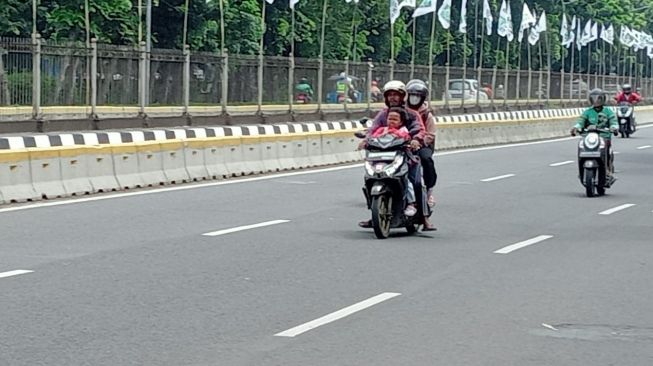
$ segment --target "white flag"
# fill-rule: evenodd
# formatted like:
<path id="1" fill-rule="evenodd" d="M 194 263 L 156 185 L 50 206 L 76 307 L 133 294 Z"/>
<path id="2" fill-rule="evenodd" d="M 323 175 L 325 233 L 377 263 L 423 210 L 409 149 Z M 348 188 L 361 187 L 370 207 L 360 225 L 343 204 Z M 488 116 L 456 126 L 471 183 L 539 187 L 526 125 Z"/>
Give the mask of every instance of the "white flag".
<path id="1" fill-rule="evenodd" d="M 561 45 L 567 47 L 568 47 L 569 39 L 569 32 L 570 34 L 569 25 L 567 19 L 566 14 L 563 14 L 561 22 L 560 37 L 561 35 Z"/>
<path id="2" fill-rule="evenodd" d="M 582 48 L 584 45 L 582 41 L 582 35 L 583 31 L 581 25 L 581 20 L 579 19 L 577 19 L 576 30 L 576 42 L 577 48 L 580 52 L 582 49 Z"/>
<path id="3" fill-rule="evenodd" d="M 498 28 L 497 32 L 499 36 L 507 38 L 508 42 L 510 42 L 514 39 L 511 12 L 506 0 L 502 0 L 502 4 L 500 10 L 498 24 Z"/>
<path id="4" fill-rule="evenodd" d="M 359 1 L 360 0 L 344 0 L 348 3 L 351 3 L 352 1 L 357 4 Z"/>
<path id="5" fill-rule="evenodd" d="M 591 28 L 590 35 L 588 39 L 588 43 L 596 40 L 599 38 L 598 31 L 598 23 L 594 23 Z"/>
<path id="6" fill-rule="evenodd" d="M 295 5 L 300 1 L 298 0 L 289 0 L 290 8 L 294 10 Z"/>
<path id="7" fill-rule="evenodd" d="M 462 33 L 467 33 L 467 24 L 466 20 L 467 6 L 467 0 L 462 0 L 461 11 L 461 18 L 459 26 L 459 32 Z"/>
<path id="8" fill-rule="evenodd" d="M 521 23 L 519 28 L 518 41 L 521 43 L 523 39 L 523 32 L 528 29 L 535 23 L 535 19 L 530 11 L 527 4 L 524 1 L 523 7 Z"/>
<path id="9" fill-rule="evenodd" d="M 606 42 L 612 45 L 614 41 L 614 29 L 613 25 L 610 25 L 607 29 L 603 27 L 601 34 L 601 39 Z"/>
<path id="10" fill-rule="evenodd" d="M 622 26 L 620 35 L 620 39 L 619 39 L 621 44 L 626 47 L 631 47 L 635 44 L 636 40 L 634 35 L 632 31 L 627 27 L 626 26 Z"/>
<path id="11" fill-rule="evenodd" d="M 547 30 L 547 25 L 546 14 L 544 10 L 543 11 L 535 27 L 531 28 L 529 36 L 529 44 L 534 45 L 538 42 L 540 37 L 540 33 L 541 33 Z"/>
<path id="12" fill-rule="evenodd" d="M 265 0 L 267 3 L 272 4 L 274 3 L 274 0 Z"/>
<path id="13" fill-rule="evenodd" d="M 438 17 L 439 21 L 444 29 L 448 29 L 450 28 L 451 18 L 451 0 L 444 0 L 444 1 L 440 8 L 438 12 Z"/>
<path id="14" fill-rule="evenodd" d="M 580 43 L 582 47 L 587 46 L 591 37 L 592 23 L 591 19 L 590 21 L 589 19 L 586 23 L 580 36 Z"/>
<path id="15" fill-rule="evenodd" d="M 404 7 L 410 7 L 415 8 L 416 6 L 416 0 L 403 0 L 401 4 L 399 5 L 399 9 L 403 8 Z"/>
<path id="16" fill-rule="evenodd" d="M 437 8 L 437 4 L 436 0 L 423 0 L 413 13 L 412 17 L 415 18 L 426 14 L 433 13 L 435 12 Z"/>
<path id="17" fill-rule="evenodd" d="M 398 0 L 390 0 L 390 20 L 391 24 L 394 24 L 399 17 L 400 15 L 400 10 Z"/>
<path id="18" fill-rule="evenodd" d="M 486 31 L 487 35 L 492 35 L 493 18 L 489 2 L 489 0 L 484 0 L 483 9 L 483 17 L 486 23 Z"/>
<path id="19" fill-rule="evenodd" d="M 647 54 L 649 58 L 653 59 L 653 45 L 647 47 Z"/>

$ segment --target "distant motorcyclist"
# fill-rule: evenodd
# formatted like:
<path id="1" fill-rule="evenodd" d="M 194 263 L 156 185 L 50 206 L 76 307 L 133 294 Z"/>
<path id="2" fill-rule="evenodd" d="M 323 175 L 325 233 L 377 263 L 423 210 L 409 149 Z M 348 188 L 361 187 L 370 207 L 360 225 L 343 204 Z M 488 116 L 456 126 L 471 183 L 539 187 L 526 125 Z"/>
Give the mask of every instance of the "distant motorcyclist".
<path id="1" fill-rule="evenodd" d="M 623 102 L 627 102 L 634 105 L 641 101 L 641 96 L 637 92 L 633 92 L 631 84 L 624 84 L 621 91 L 615 98 L 617 104 Z"/>
<path id="2" fill-rule="evenodd" d="M 433 195 L 433 189 L 437 182 L 437 174 L 433 157 L 435 146 L 436 126 L 435 119 L 426 102 L 429 95 L 429 90 L 426 84 L 421 80 L 415 79 L 410 81 L 406 84 L 407 94 L 407 105 L 409 109 L 419 113 L 424 123 L 426 132 L 423 145 L 418 152 L 423 169 L 424 183 L 428 191 L 427 204 L 432 207 L 435 205 L 435 199 Z M 435 229 L 425 216 L 425 230 L 433 230 Z"/>
<path id="3" fill-rule="evenodd" d="M 611 151 L 611 134 L 617 135 L 619 128 L 616 116 L 610 108 L 605 108 L 606 96 L 603 90 L 597 88 L 590 91 L 588 100 L 592 106 L 584 111 L 577 121 L 575 125 L 571 130 L 571 135 L 574 136 L 591 125 L 595 126 L 602 129 L 609 129 L 611 133 L 605 132 L 600 132 L 601 137 L 605 138 L 606 147 L 608 154 L 608 167 L 606 175 L 612 179 L 614 171 L 613 158 Z"/>
<path id="4" fill-rule="evenodd" d="M 369 128 L 366 138 L 358 145 L 359 149 L 365 149 L 367 145 L 367 139 L 371 137 L 372 131 L 376 131 L 380 127 L 386 127 L 388 124 L 387 120 L 389 109 L 393 107 L 404 107 L 407 94 L 406 85 L 402 82 L 398 80 L 392 80 L 385 84 L 383 90 L 383 95 L 386 107 L 376 115 L 372 124 Z M 407 109 L 408 114 L 405 125 L 409 132 L 412 138 L 410 144 L 412 149 L 417 150 L 424 144 L 425 134 L 425 127 L 419 114 L 413 110 Z M 372 228 L 372 223 L 370 219 L 359 222 L 359 226 L 365 228 Z M 415 178 L 417 169 L 411 169 L 411 181 Z"/>
<path id="5" fill-rule="evenodd" d="M 371 83 L 370 94 L 371 92 L 371 100 L 375 102 L 379 102 L 383 100 L 383 94 L 379 87 L 378 86 L 378 82 L 374 79 Z"/>
<path id="6" fill-rule="evenodd" d="M 311 85 L 306 77 L 302 77 L 298 83 L 295 88 L 297 92 L 297 96 L 302 95 L 306 97 L 309 102 L 313 100 L 314 93 L 313 89 Z"/>

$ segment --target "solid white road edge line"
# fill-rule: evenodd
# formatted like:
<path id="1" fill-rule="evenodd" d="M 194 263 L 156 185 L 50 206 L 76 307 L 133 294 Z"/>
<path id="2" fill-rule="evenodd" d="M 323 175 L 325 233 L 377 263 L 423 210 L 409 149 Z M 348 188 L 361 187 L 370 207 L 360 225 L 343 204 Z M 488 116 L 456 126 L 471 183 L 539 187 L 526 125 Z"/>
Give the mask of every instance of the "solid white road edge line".
<path id="1" fill-rule="evenodd" d="M 382 302 L 401 295 L 400 293 L 391 293 L 387 292 L 375 296 L 350 306 L 329 314 L 322 317 L 287 330 L 276 334 L 274 336 L 285 337 L 294 337 L 303 333 L 321 326 L 343 318 L 352 314 L 370 307 Z"/>
<path id="2" fill-rule="evenodd" d="M 4 272 L 0 273 L 0 278 L 4 278 L 14 276 L 30 273 L 34 272 L 30 270 L 15 270 L 13 271 Z"/>
<path id="3" fill-rule="evenodd" d="M 556 167 L 565 165 L 570 164 L 575 162 L 573 161 L 562 161 L 564 162 L 553 163 L 548 166 L 552 167 Z"/>
<path id="4" fill-rule="evenodd" d="M 647 149 L 651 148 L 653 146 L 649 145 L 645 145 L 643 146 L 637 147 L 638 150 Z"/>
<path id="5" fill-rule="evenodd" d="M 490 178 L 482 179 L 481 182 L 489 182 L 498 180 L 508 178 L 513 177 L 516 175 L 514 174 L 505 174 L 507 175 L 503 175 Z"/>
<path id="6" fill-rule="evenodd" d="M 280 224 L 290 222 L 290 220 L 275 220 L 254 224 L 242 226 L 210 232 L 202 234 L 204 236 L 208 236 L 212 237 L 243 231 L 263 227 Z"/>
<path id="7" fill-rule="evenodd" d="M 614 213 L 631 207 L 636 206 L 636 204 L 625 204 L 600 212 L 599 215 L 610 215 Z"/>
<path id="8" fill-rule="evenodd" d="M 495 254 L 507 254 L 514 251 L 543 241 L 549 239 L 553 237 L 552 235 L 540 235 L 540 236 L 524 241 L 507 246 L 498 250 L 494 251 Z"/>

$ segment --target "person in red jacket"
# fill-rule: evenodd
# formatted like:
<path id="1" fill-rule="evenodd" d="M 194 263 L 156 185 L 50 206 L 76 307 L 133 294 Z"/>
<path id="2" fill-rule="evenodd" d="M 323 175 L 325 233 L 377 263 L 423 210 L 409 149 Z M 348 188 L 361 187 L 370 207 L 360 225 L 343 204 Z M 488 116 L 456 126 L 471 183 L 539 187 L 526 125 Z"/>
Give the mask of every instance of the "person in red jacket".
<path id="1" fill-rule="evenodd" d="M 637 92 L 633 92 L 631 84 L 624 84 L 621 91 L 615 98 L 617 104 L 622 102 L 626 102 L 630 103 L 634 105 L 641 101 L 641 96 Z"/>

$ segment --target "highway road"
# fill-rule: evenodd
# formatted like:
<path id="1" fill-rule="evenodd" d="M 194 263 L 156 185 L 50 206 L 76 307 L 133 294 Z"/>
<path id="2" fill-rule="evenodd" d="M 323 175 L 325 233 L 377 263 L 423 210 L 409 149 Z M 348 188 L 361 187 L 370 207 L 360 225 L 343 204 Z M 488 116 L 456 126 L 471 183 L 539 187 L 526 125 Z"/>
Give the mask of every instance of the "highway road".
<path id="1" fill-rule="evenodd" d="M 443 152 L 436 157 L 440 178 L 437 189 L 436 232 L 409 236 L 400 231 L 387 240 L 376 240 L 371 230 L 358 229 L 357 222 L 368 217 L 361 191 L 363 168 L 358 165 L 48 202 L 1 207 L 0 272 L 0 365 L 353 365 L 653 365 L 653 191 L 653 128 L 642 128 L 630 139 L 615 138 L 617 181 L 605 197 L 587 198 L 577 178 L 575 138 L 505 146 Z"/>

